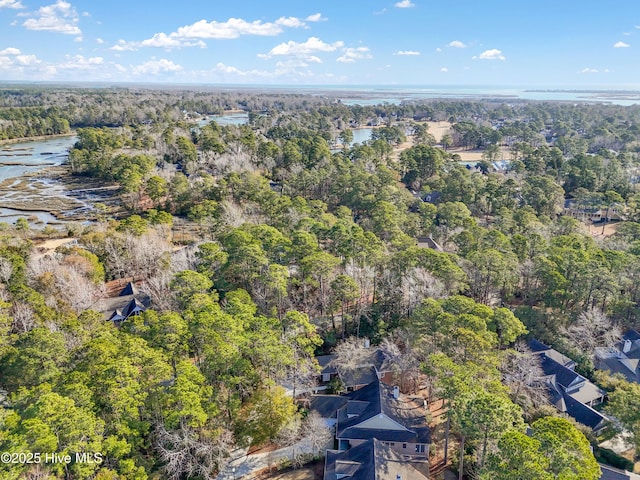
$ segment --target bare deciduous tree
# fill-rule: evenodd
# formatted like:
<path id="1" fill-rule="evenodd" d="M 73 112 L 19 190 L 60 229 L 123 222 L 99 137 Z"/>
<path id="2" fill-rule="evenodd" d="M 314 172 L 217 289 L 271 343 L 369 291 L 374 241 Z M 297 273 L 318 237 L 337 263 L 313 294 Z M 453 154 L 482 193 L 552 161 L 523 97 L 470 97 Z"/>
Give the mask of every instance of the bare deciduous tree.
<path id="1" fill-rule="evenodd" d="M 356 337 L 350 337 L 337 344 L 333 352 L 336 357 L 328 364 L 332 366 L 337 370 L 340 377 L 343 378 L 352 374 L 357 370 L 364 367 L 373 366 L 371 360 L 371 350 L 364 347 L 364 340 Z"/>
<path id="2" fill-rule="evenodd" d="M 516 403 L 522 406 L 525 410 L 536 409 L 549 402 L 548 393 L 541 364 L 540 356 L 532 352 L 524 342 L 518 342 L 513 350 L 507 350 L 500 367 L 504 384 L 508 386 L 510 390 L 512 400 Z"/>
<path id="3" fill-rule="evenodd" d="M 622 334 L 620 328 L 609 319 L 603 311 L 597 308 L 593 308 L 580 314 L 575 323 L 568 327 L 564 332 L 571 342 L 585 354 L 590 357 L 594 356 L 596 347 L 608 347 L 612 346 L 622 338 Z"/>
<path id="4" fill-rule="evenodd" d="M 397 330 L 391 338 L 385 338 L 379 346 L 384 356 L 383 369 L 392 371 L 400 387 L 403 392 L 415 392 L 418 384 L 419 370 L 419 363 L 418 356 L 412 345 L 410 334 L 404 330 Z"/>
<path id="5" fill-rule="evenodd" d="M 11 262 L 4 258 L 0 258 L 0 281 L 6 284 L 9 280 L 13 273 L 13 266 Z"/>
<path id="6" fill-rule="evenodd" d="M 10 311 L 11 317 L 13 318 L 12 331 L 19 334 L 28 332 L 35 327 L 35 316 L 33 310 L 28 304 L 21 302 L 14 302 Z"/>
<path id="7" fill-rule="evenodd" d="M 154 441 L 154 446 L 164 464 L 164 470 L 168 479 L 174 480 L 197 477 L 206 480 L 214 479 L 216 473 L 224 466 L 233 442 L 233 434 L 225 429 L 214 439 L 203 438 L 202 434 L 184 425 L 177 430 L 169 431 L 162 425 L 158 425 L 155 430 Z"/>
<path id="8" fill-rule="evenodd" d="M 334 434 L 333 430 L 327 424 L 318 412 L 312 411 L 305 420 L 302 425 L 303 435 L 309 442 L 311 449 L 311 453 L 315 456 L 327 448 L 332 448 L 332 441 Z"/>

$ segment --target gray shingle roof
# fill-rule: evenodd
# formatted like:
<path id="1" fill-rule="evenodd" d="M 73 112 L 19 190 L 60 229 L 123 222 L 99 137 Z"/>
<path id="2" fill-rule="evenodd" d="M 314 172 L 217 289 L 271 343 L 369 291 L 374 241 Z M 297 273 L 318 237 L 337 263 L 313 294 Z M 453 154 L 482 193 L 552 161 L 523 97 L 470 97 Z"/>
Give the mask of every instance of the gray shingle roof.
<path id="1" fill-rule="evenodd" d="M 325 461 L 324 480 L 336 480 L 340 474 L 346 480 L 401 480 L 428 480 L 428 462 L 413 462 L 405 459 L 391 448 L 374 439 L 372 439 L 348 450 L 342 451 L 328 450 Z"/>
<path id="2" fill-rule="evenodd" d="M 415 443 L 430 443 L 430 431 L 425 422 L 424 409 L 413 402 L 402 398 L 396 400 L 393 396 L 393 389 L 382 383 L 377 378 L 373 382 L 358 390 L 349 393 L 345 395 L 350 401 L 337 411 L 337 419 L 336 437 L 346 439 L 357 439 L 376 438 L 387 441 L 403 441 Z M 370 428 L 362 428 L 362 424 L 375 417 L 385 418 L 397 424 L 397 428 L 384 430 L 379 430 L 374 427 Z"/>
<path id="3" fill-rule="evenodd" d="M 606 465 L 600 464 L 602 475 L 599 480 L 640 480 L 640 476 L 633 473 L 620 470 L 614 468 Z"/>

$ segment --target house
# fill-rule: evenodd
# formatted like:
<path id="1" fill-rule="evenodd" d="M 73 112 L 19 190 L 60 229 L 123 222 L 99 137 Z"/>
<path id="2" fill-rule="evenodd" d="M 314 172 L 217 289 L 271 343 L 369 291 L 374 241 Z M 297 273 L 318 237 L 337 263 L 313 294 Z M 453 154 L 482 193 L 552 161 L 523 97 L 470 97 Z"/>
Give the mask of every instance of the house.
<path id="1" fill-rule="evenodd" d="M 417 242 L 417 246 L 423 248 L 428 248 L 440 252 L 444 252 L 444 249 L 433 239 L 431 235 L 424 237 L 420 237 L 420 236 L 416 238 Z"/>
<path id="2" fill-rule="evenodd" d="M 383 353 L 378 347 L 370 348 L 369 340 L 364 340 L 364 347 L 371 350 L 366 361 L 355 369 L 343 372 L 339 372 L 335 365 L 336 355 L 327 355 L 317 356 L 316 359 L 321 369 L 317 379 L 317 387 L 315 387 L 315 392 L 326 390 L 330 382 L 336 378 L 339 377 L 347 391 L 355 390 L 367 385 L 377 379 L 381 379 L 385 383 L 391 384 L 393 381 L 392 371 L 387 367 Z"/>
<path id="3" fill-rule="evenodd" d="M 596 348 L 595 355 L 595 367 L 602 370 L 608 370 L 613 374 L 620 373 L 630 382 L 640 383 L 640 371 L 639 367 L 640 359 L 640 333 L 634 330 L 629 330 L 623 337 L 621 341 L 613 347 L 605 348 Z"/>
<path id="4" fill-rule="evenodd" d="M 595 203 L 591 202 L 581 202 L 571 199 L 566 199 L 564 203 L 563 214 L 575 218 L 584 222 L 589 221 L 593 222 L 608 221 L 617 221 L 621 220 L 624 207 L 616 204 L 605 207 L 602 207 Z"/>
<path id="5" fill-rule="evenodd" d="M 147 294 L 140 292 L 132 281 L 127 281 L 124 285 L 122 280 L 108 282 L 113 285 L 107 284 L 107 288 L 109 297 L 101 299 L 95 304 L 93 308 L 103 313 L 106 320 L 111 321 L 117 326 L 130 317 L 144 312 L 150 306 L 150 298 Z"/>
<path id="6" fill-rule="evenodd" d="M 424 402 L 417 402 L 400 394 L 398 387 L 391 387 L 376 379 L 368 385 L 343 395 L 313 395 L 310 401 L 311 409 L 319 413 L 331 425 L 335 425 L 337 445 L 340 451 L 356 447 L 373 439 L 379 440 L 403 458 L 408 458 L 427 462 L 431 437 L 430 428 L 426 425 Z"/>
<path id="7" fill-rule="evenodd" d="M 631 472 L 616 469 L 612 467 L 603 464 L 599 464 L 601 469 L 602 473 L 600 480 L 640 480 L 640 475 L 635 474 Z"/>
<path id="8" fill-rule="evenodd" d="M 324 480 L 336 480 L 340 479 L 351 480 L 427 480 L 429 476 L 429 467 L 428 462 L 405 459 L 391 447 L 376 439 L 370 439 L 348 450 L 328 450 L 325 457 Z"/>
<path id="9" fill-rule="evenodd" d="M 595 433 L 599 431 L 607 424 L 607 419 L 592 407 L 603 401 L 606 393 L 601 389 L 581 375 L 574 371 L 576 365 L 574 361 L 546 345 L 536 340 L 531 340 L 529 344 L 530 349 L 540 357 L 541 367 L 544 373 L 543 379 L 547 387 L 551 402 L 557 409 L 573 418 L 578 422 L 590 427 Z"/>

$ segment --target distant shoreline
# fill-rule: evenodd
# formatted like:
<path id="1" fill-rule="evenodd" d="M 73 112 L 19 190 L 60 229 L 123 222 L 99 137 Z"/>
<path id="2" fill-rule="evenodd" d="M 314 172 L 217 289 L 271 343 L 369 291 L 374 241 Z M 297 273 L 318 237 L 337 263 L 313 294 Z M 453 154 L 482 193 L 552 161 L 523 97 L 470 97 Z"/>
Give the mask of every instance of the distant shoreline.
<path id="1" fill-rule="evenodd" d="M 40 136 L 24 137 L 12 139 L 8 139 L 0 140 L 0 146 L 5 145 L 9 145 L 19 143 L 24 143 L 34 141 L 39 141 L 56 138 L 60 138 L 72 136 L 76 135 L 76 132 L 72 132 L 68 133 L 60 134 L 44 135 Z"/>
<path id="2" fill-rule="evenodd" d="M 575 93 L 598 94 L 611 94 L 634 95 L 640 95 L 640 90 L 595 90 L 591 89 L 587 90 L 575 89 L 528 89 L 523 92 L 534 93 Z"/>

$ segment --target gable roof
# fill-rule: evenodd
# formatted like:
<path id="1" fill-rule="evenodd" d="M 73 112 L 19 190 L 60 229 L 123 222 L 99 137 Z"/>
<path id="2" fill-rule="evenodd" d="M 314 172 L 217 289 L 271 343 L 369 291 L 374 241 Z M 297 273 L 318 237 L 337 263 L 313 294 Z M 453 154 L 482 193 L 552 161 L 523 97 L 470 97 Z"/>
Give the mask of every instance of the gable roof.
<path id="1" fill-rule="evenodd" d="M 313 395 L 310 400 L 310 410 L 315 411 L 323 418 L 327 419 L 330 418 L 336 418 L 336 414 L 338 410 L 345 405 L 348 401 L 347 397 L 336 395 Z"/>
<path id="2" fill-rule="evenodd" d="M 613 373 L 621 373 L 631 382 L 640 382 L 640 334 L 635 330 L 629 330 L 624 335 L 622 340 L 613 347 L 607 348 L 596 348 L 596 368 L 609 370 Z M 625 346 L 627 351 L 625 353 Z"/>
<path id="3" fill-rule="evenodd" d="M 137 295 L 140 293 L 139 291 L 132 282 L 128 282 L 125 287 L 121 290 L 118 296 Z"/>
<path id="4" fill-rule="evenodd" d="M 528 342 L 529 347 L 533 353 L 544 353 L 548 357 L 554 360 L 560 364 L 568 368 L 574 370 L 576 363 L 572 359 L 564 355 L 539 341 L 535 339 L 533 339 Z"/>
<path id="5" fill-rule="evenodd" d="M 546 380 L 551 402 L 558 410 L 572 417 L 578 422 L 596 430 L 602 427 L 607 419 L 587 404 L 604 396 L 605 392 L 601 389 L 571 368 L 560 363 L 557 358 L 566 364 L 565 357 L 554 350 L 538 341 L 534 340 L 529 343 L 530 348 L 540 356 L 542 370 L 546 376 Z M 558 353 L 555 356 L 552 352 Z"/>
<path id="6" fill-rule="evenodd" d="M 327 450 L 325 461 L 324 480 L 334 480 L 341 478 L 348 480 L 428 480 L 428 463 L 407 460 L 397 453 L 390 447 L 375 439 L 371 439 L 346 451 Z"/>
<path id="7" fill-rule="evenodd" d="M 383 384 L 377 378 L 361 389 L 345 394 L 348 402 L 337 411 L 336 437 L 346 439 L 368 439 L 375 438 L 388 441 L 399 441 L 417 443 L 430 443 L 430 429 L 426 425 L 423 407 L 416 405 L 413 401 L 402 398 L 398 399 L 394 398 L 392 388 Z"/>

